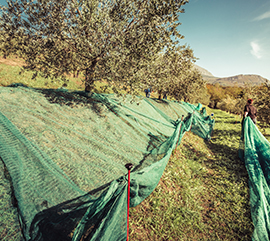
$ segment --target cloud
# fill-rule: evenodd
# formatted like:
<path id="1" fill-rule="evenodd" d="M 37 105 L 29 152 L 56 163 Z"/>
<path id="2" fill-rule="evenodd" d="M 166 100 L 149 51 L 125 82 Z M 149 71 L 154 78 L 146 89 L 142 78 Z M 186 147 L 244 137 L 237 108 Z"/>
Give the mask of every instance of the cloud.
<path id="1" fill-rule="evenodd" d="M 253 40 L 250 44 L 252 48 L 252 50 L 250 51 L 252 55 L 259 59 L 262 58 L 261 52 L 261 48 L 260 48 L 259 44 L 254 41 Z"/>
<path id="2" fill-rule="evenodd" d="M 270 18 L 270 11 L 268 11 L 264 13 L 255 18 L 254 17 L 254 21 L 259 21 L 265 19 Z"/>

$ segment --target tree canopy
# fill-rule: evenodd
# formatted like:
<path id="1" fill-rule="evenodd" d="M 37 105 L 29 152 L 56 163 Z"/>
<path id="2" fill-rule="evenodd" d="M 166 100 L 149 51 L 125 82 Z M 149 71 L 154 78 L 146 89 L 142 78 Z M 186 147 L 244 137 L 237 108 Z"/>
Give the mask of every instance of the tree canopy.
<path id="1" fill-rule="evenodd" d="M 178 20 L 179 14 L 184 12 L 183 7 L 189 0 L 90 0 L 86 1 L 78 0 L 7 0 L 7 7 L 1 6 L 0 23 L 0 29 L 8 36 L 9 40 L 16 39 L 16 47 L 24 58 L 26 62 L 25 69 L 41 73 L 46 77 L 60 77 L 65 78 L 65 76 L 76 71 L 84 73 L 85 77 L 85 91 L 91 90 L 95 81 L 102 80 L 112 83 L 115 87 L 124 88 L 132 94 L 140 85 L 139 79 L 141 70 L 157 59 L 157 55 L 162 51 L 174 50 L 182 36 L 177 28 L 180 24 Z M 5 42 L 4 48 L 11 49 L 12 41 Z"/>
<path id="2" fill-rule="evenodd" d="M 193 68 L 193 63 L 196 59 L 191 48 L 184 45 L 183 46 L 179 46 L 160 53 L 157 56 L 149 65 L 142 69 L 140 79 L 141 77 L 141 82 L 145 87 L 149 86 L 153 87 L 158 94 L 160 99 L 162 95 L 166 94 L 171 96 L 178 100 L 188 101 L 188 98 L 192 92 L 196 89 L 195 86 L 197 84 L 202 84 L 202 78 L 200 74 Z"/>
<path id="3" fill-rule="evenodd" d="M 258 117 L 259 125 L 264 128 L 270 125 L 270 98 L 269 100 L 270 92 L 270 87 L 269 83 L 265 83 L 265 85 L 258 88 L 256 92 L 255 105 L 257 106 L 258 110 Z"/>
<path id="4" fill-rule="evenodd" d="M 225 99 L 226 95 L 224 88 L 217 83 L 217 84 L 212 85 L 208 84 L 207 86 L 208 92 L 210 95 L 210 99 L 212 103 L 210 103 L 210 107 L 213 108 L 217 108 L 217 106 L 218 102 L 219 102 L 223 99 Z"/>

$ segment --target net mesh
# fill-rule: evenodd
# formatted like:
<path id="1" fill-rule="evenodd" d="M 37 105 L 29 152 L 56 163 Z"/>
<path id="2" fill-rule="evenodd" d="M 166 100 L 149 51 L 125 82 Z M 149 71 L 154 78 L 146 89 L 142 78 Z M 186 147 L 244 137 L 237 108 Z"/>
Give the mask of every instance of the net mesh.
<path id="1" fill-rule="evenodd" d="M 185 132 L 190 130 L 205 139 L 209 139 L 214 125 L 214 120 L 207 116 L 205 109 L 201 105 L 195 106 L 187 103 L 145 98 L 134 100 L 127 95 L 124 99 L 114 95 L 102 94 L 93 94 L 89 96 L 82 92 L 70 92 L 65 90 L 32 89 L 19 86 L 15 88 L 7 87 L 0 87 L 0 136 L 1 180 L 0 191 L 1 199 L 5 200 L 1 205 L 1 231 L 3 240 L 66 240 L 80 241 L 85 240 L 125 240 L 127 228 L 126 218 L 127 206 L 127 170 L 124 165 L 132 162 L 133 168 L 131 172 L 131 193 L 130 206 L 134 207 L 143 201 L 157 186 L 171 154 L 176 146 L 180 144 L 181 139 Z M 6 218 L 10 218 L 7 224 Z"/>
<path id="2" fill-rule="evenodd" d="M 270 240 L 270 191 L 269 187 L 270 183 L 270 144 L 267 140 L 261 133 L 253 122 L 250 117 L 246 117 L 243 122 L 242 134 L 239 151 L 239 156 L 245 163 L 246 168 L 249 175 L 250 199 L 251 211 L 251 215 L 254 226 L 254 230 L 253 234 L 252 239 L 258 241 Z"/>

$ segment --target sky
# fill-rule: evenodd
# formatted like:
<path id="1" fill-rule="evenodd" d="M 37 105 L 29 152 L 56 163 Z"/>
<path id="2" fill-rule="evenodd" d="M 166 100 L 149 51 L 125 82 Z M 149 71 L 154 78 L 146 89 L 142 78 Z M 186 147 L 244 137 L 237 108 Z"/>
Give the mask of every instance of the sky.
<path id="1" fill-rule="evenodd" d="M 256 74 L 261 76 L 270 80 L 270 0 L 191 0 L 184 7 L 185 13 L 179 15 L 179 20 L 182 24 L 179 28 L 180 32 L 185 38 L 181 40 L 181 44 L 188 44 L 193 50 L 195 55 L 198 59 L 196 64 L 212 73 L 215 77 L 227 77 L 242 74 Z M 5 4 L 6 0 L 0 0 L 0 4 Z"/>
<path id="2" fill-rule="evenodd" d="M 240 74 L 256 74 L 261 76 L 270 80 L 270 0 L 191 0 L 184 7 L 185 13 L 179 15 L 179 20 L 182 24 L 179 27 L 180 32 L 185 38 L 179 43 L 189 45 L 194 52 L 195 57 L 200 59 L 195 63 L 201 67 L 204 68 L 217 77 L 228 77 Z"/>

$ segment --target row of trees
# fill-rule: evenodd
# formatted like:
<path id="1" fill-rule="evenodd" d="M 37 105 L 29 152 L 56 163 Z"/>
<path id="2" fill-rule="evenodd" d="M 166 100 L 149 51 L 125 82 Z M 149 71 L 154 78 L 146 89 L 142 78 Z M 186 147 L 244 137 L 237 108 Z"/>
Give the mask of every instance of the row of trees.
<path id="1" fill-rule="evenodd" d="M 236 114 L 243 115 L 243 111 L 248 99 L 251 98 L 254 100 L 254 105 L 258 111 L 258 117 L 259 125 L 264 128 L 270 125 L 270 102 L 269 98 L 270 94 L 270 86 L 269 82 L 263 85 L 259 86 L 253 86 L 247 85 L 244 87 L 225 87 L 218 84 L 213 85 L 207 84 L 208 93 L 210 94 L 210 99 L 209 106 L 212 108 L 216 108 L 232 113 Z"/>
<path id="2" fill-rule="evenodd" d="M 33 71 L 36 75 L 40 74 L 46 77 L 60 78 L 64 79 L 71 74 L 80 72 L 84 74 L 85 91 L 91 91 L 96 81 L 104 81 L 117 93 L 123 89 L 128 93 L 136 95 L 140 91 L 151 86 L 160 96 L 165 93 L 177 99 L 192 103 L 200 102 L 214 108 L 218 108 L 235 113 L 241 113 L 247 99 L 251 97 L 257 101 L 257 106 L 260 111 L 259 119 L 263 123 L 269 123 L 269 86 L 254 88 L 222 87 L 218 85 L 209 85 L 205 89 L 205 83 L 199 73 L 193 68 L 193 64 L 196 60 L 192 50 L 188 46 L 180 45 L 180 41 L 183 37 L 179 31 L 178 15 L 184 12 L 183 7 L 189 0 L 64 0 L 7 0 L 7 6 L 0 6 L 0 51 L 4 57 L 14 54 L 25 59 L 24 69 Z"/>
<path id="3" fill-rule="evenodd" d="M 179 31 L 178 15 L 184 12 L 183 7 L 189 0 L 93 0 L 89 1 L 69 0 L 20 0 L 7 0 L 7 6 L 1 6 L 0 23 L 0 31 L 2 32 L 0 40 L 0 51 L 6 56 L 12 53 L 22 56 L 25 60 L 24 69 L 34 71 L 35 75 L 40 74 L 46 77 L 60 78 L 65 79 L 67 75 L 77 72 L 84 73 L 85 91 L 92 91 L 95 81 L 105 81 L 116 93 L 123 89 L 130 94 L 138 94 L 138 91 L 151 86 L 157 90 L 160 96 L 165 92 L 178 100 L 197 101 L 198 97 L 194 98 L 194 93 L 201 93 L 206 99 L 206 90 L 201 75 L 191 66 L 196 60 L 191 49 L 184 45 L 180 45 L 180 41 L 183 37 Z"/>
<path id="4" fill-rule="evenodd" d="M 258 121 L 260 122 L 260 126 L 263 127 L 269 127 L 270 125 L 270 98 L 269 100 L 270 92 L 270 85 L 269 83 L 265 83 L 265 85 L 258 87 L 254 90 L 255 95 L 255 103 L 258 109 L 259 114 L 258 115 Z"/>
<path id="5" fill-rule="evenodd" d="M 252 96 L 252 87 L 248 86 L 243 87 L 233 86 L 222 86 L 218 84 L 210 85 L 212 84 L 207 84 L 207 89 L 210 96 L 210 100 L 209 107 L 221 109 L 227 111 L 231 113 L 239 114 L 243 112 L 243 107 L 246 103 L 247 99 L 251 97 L 248 96 Z"/>

